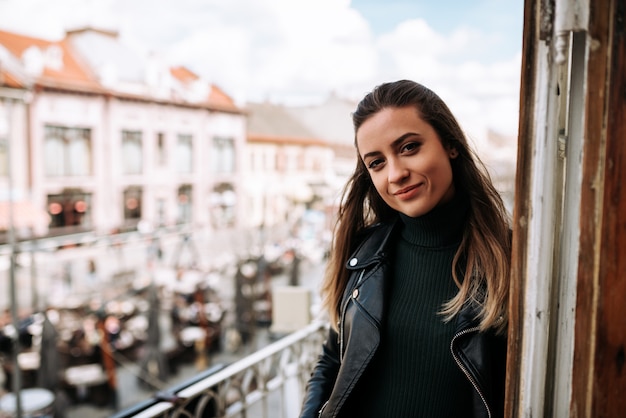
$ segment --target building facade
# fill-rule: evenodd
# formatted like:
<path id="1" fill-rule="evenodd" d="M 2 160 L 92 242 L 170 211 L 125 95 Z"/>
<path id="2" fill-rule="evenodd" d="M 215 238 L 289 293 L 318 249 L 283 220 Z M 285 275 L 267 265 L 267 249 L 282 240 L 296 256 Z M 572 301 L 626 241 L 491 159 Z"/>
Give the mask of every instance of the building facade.
<path id="1" fill-rule="evenodd" d="M 246 220 L 251 228 L 272 225 L 282 225 L 294 231 L 306 210 L 314 210 L 323 212 L 334 191 L 334 180 L 335 174 L 333 164 L 335 157 L 331 144 L 309 130 L 283 106 L 267 103 L 249 104 L 248 137 L 244 169 L 246 205 L 250 210 Z"/>
<path id="2" fill-rule="evenodd" d="M 52 42 L 0 31 L 1 62 L 4 88 L 21 86 L 30 99 L 21 103 L 21 108 L 12 107 L 11 126 L 12 175 L 15 187 L 34 207 L 44 209 L 50 218 L 48 234 L 55 235 L 86 231 L 102 233 L 181 224 L 224 226 L 237 226 L 237 174 L 243 164 L 240 160 L 246 139 L 246 112 L 237 106 L 223 91 L 184 68 L 168 68 L 152 58 L 138 55 L 121 43 L 116 33 L 90 29 L 68 32 L 64 40 Z M 17 214 L 16 223 L 29 223 Z"/>

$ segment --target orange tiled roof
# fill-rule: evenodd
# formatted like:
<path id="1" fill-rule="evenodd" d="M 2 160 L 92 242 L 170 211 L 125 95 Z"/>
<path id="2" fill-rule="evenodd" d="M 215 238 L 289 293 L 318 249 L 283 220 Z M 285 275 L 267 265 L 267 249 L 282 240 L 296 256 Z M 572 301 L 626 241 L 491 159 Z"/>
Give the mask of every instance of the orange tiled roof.
<path id="1" fill-rule="evenodd" d="M 110 91 L 102 86 L 86 65 L 81 64 L 80 57 L 72 49 L 69 37 L 59 41 L 50 41 L 10 32 L 0 30 L 0 44 L 19 60 L 30 47 L 36 47 L 44 54 L 52 47 L 58 47 L 62 55 L 62 65 L 58 70 L 46 65 L 41 74 L 33 79 L 34 84 L 47 88 L 60 89 L 90 93 L 103 93 L 107 92 L 116 96 L 135 98 L 141 100 L 155 100 L 150 97 L 136 96 L 131 94 Z M 245 113 L 242 109 L 235 105 L 234 101 L 218 87 L 212 85 L 210 93 L 203 103 L 198 104 L 215 110 L 236 113 Z M 180 66 L 169 69 L 173 77 L 185 84 L 198 80 L 199 76 L 185 67 Z M 5 71 L 1 75 L 0 83 L 11 83 L 17 87 L 22 84 L 16 76 Z M 179 103 L 175 100 L 170 102 Z M 105 34 L 115 34 L 106 32 Z"/>
<path id="2" fill-rule="evenodd" d="M 240 112 L 241 110 L 235 104 L 231 97 L 227 95 L 224 91 L 211 83 L 211 89 L 205 103 L 210 107 L 222 110 Z M 201 78 L 189 69 L 183 66 L 171 67 L 170 72 L 173 77 L 185 84 L 199 80 Z"/>
<path id="3" fill-rule="evenodd" d="M 102 87 L 80 63 L 73 53 L 68 42 L 64 40 L 60 41 L 50 41 L 0 30 L 0 43 L 17 58 L 21 59 L 23 53 L 30 47 L 36 47 L 45 54 L 48 49 L 52 47 L 58 47 L 62 54 L 62 66 L 58 70 L 50 67 L 45 65 L 41 75 L 35 78 L 35 83 L 48 87 L 70 89 L 77 89 L 83 91 L 89 91 L 98 92 L 102 91 Z"/>
<path id="4" fill-rule="evenodd" d="M 316 146 L 328 147 L 329 143 L 323 139 L 313 138 L 308 138 L 293 136 L 283 136 L 267 134 L 248 134 L 247 140 L 251 143 L 272 143 L 278 145 L 282 144 L 285 145 Z"/>
<path id="5" fill-rule="evenodd" d="M 184 83 L 187 83 L 195 81 L 199 79 L 197 75 L 187 68 L 183 66 L 174 67 L 170 68 L 170 72 L 173 77 Z"/>
<path id="6" fill-rule="evenodd" d="M 208 99 L 209 105 L 226 110 L 240 110 L 235 104 L 232 98 L 226 94 L 223 90 L 216 85 L 212 84 Z"/>
<path id="7" fill-rule="evenodd" d="M 25 85 L 20 81 L 14 75 L 7 71 L 2 69 L 0 69 L 0 86 L 4 86 L 12 88 L 25 88 Z"/>

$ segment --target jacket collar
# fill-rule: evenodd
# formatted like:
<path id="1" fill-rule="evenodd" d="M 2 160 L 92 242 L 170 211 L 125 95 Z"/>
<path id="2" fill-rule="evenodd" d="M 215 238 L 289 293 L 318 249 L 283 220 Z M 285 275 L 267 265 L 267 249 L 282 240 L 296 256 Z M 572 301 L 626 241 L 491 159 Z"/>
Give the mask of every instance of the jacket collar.
<path id="1" fill-rule="evenodd" d="M 365 268 L 378 262 L 385 257 L 387 245 L 389 241 L 394 235 L 401 221 L 399 217 L 393 221 L 386 223 L 379 223 L 370 227 L 364 232 L 365 236 L 361 239 L 361 243 L 353 253 L 346 263 L 347 270 L 357 270 Z M 480 309 L 480 301 L 468 301 L 463 307 L 457 316 L 456 321 L 456 328 L 457 332 L 478 327 L 478 320 Z"/>
<path id="2" fill-rule="evenodd" d="M 397 217 L 394 221 L 387 223 L 382 223 L 376 224 L 368 228 L 364 233 L 366 235 L 359 246 L 353 253 L 346 263 L 347 270 L 357 270 L 368 266 L 378 261 L 384 257 L 387 244 L 400 221 Z"/>

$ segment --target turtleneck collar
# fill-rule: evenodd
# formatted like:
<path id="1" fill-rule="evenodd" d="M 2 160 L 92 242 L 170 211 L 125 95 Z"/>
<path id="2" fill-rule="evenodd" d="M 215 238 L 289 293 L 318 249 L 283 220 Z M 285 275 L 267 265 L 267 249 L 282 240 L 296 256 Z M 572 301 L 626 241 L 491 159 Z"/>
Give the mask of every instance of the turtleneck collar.
<path id="1" fill-rule="evenodd" d="M 401 233 L 403 239 L 412 244 L 425 247 L 441 247 L 451 245 L 457 243 L 461 240 L 463 232 L 463 227 L 467 218 L 469 206 L 469 201 L 465 193 L 457 192 L 452 199 L 448 202 L 436 207 L 425 215 L 413 218 L 401 213 L 400 216 L 403 226 Z"/>

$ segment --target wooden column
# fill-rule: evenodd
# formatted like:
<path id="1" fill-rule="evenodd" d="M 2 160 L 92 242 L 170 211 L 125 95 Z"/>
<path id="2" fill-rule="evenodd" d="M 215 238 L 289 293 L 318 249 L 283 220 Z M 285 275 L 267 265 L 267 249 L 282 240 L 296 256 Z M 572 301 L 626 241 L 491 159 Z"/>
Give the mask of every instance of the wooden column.
<path id="1" fill-rule="evenodd" d="M 578 277 L 572 395 L 572 417 L 624 417 L 626 413 L 626 371 L 624 367 L 626 340 L 626 189 L 621 188 L 626 185 L 626 48 L 624 23 L 626 8 L 625 0 L 596 0 L 591 2 L 589 33 L 591 40 L 588 65 L 586 119 L 586 138 L 583 160 L 583 186 L 581 196 L 580 251 Z"/>
<path id="2" fill-rule="evenodd" d="M 547 192 L 540 196 L 533 181 L 546 159 L 543 147 L 552 139 L 552 132 L 540 130 L 542 123 L 553 126 L 551 75 L 555 68 L 546 45 L 553 40 L 553 0 L 525 0 L 525 6 L 518 159 L 512 259 L 508 370 L 506 388 L 505 417 L 531 416 L 562 417 L 551 410 L 554 387 L 558 388 L 566 406 L 569 393 L 569 417 L 624 417 L 626 413 L 626 31 L 626 0 L 590 0 L 588 21 L 574 38 L 584 40 L 585 54 L 575 55 L 585 63 L 577 68 L 583 76 L 581 95 L 570 99 L 583 107 L 573 117 L 582 118 L 582 151 L 579 166 L 571 156 L 566 170 L 580 172 L 580 191 L 578 201 L 580 213 L 571 224 L 556 226 L 571 228 L 559 239 L 576 239 L 572 259 L 555 260 L 555 264 L 569 261 L 573 269 L 562 277 L 575 288 L 575 306 L 566 306 L 561 315 L 574 315 L 573 335 L 562 339 L 553 337 L 559 330 L 560 322 L 551 321 L 553 329 L 542 323 L 539 316 L 556 312 L 536 310 L 537 320 L 527 311 L 542 295 L 532 283 L 550 278 L 548 271 L 534 269 L 536 254 L 529 250 L 529 243 L 551 249 L 551 242 L 537 241 L 537 225 L 548 225 L 541 217 L 550 218 L 550 207 L 545 206 L 545 199 L 554 198 Z M 550 335 L 551 349 L 557 352 L 573 345 L 573 357 L 555 369 L 552 356 L 530 356 L 529 341 L 543 343 L 542 330 Z M 547 378 L 543 404 L 541 394 L 542 372 Z M 563 300 L 559 300 L 550 310 L 564 309 Z M 572 0 L 566 7 L 576 8 L 582 2 Z M 552 273 L 564 275 L 562 265 Z M 529 387 L 528 382 L 537 378 L 537 385 Z M 571 379 L 561 375 L 571 371 Z M 564 221 L 558 217 L 553 217 L 556 223 Z M 553 257 L 563 257 L 556 250 Z M 555 240 L 555 245 L 562 245 L 563 241 Z M 545 285 L 542 290 L 553 291 Z"/>
<path id="3" fill-rule="evenodd" d="M 519 136 L 518 140 L 517 171 L 515 182 L 515 198 L 513 214 L 513 240 L 512 251 L 511 292 L 509 311 L 509 321 L 505 417 L 514 417 L 518 408 L 521 382 L 519 378 L 521 371 L 521 365 L 524 309 L 525 268 L 527 257 L 527 246 L 528 226 L 527 217 L 530 211 L 531 176 L 519 173 L 530 173 L 533 151 L 531 136 L 536 102 L 536 47 L 539 37 L 538 8 L 538 1 L 526 0 L 524 10 L 524 22 L 520 92 Z"/>

